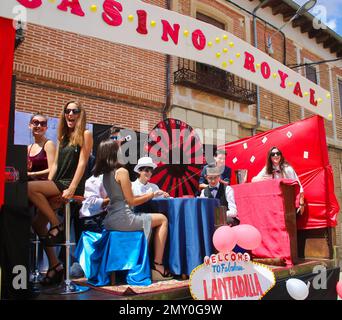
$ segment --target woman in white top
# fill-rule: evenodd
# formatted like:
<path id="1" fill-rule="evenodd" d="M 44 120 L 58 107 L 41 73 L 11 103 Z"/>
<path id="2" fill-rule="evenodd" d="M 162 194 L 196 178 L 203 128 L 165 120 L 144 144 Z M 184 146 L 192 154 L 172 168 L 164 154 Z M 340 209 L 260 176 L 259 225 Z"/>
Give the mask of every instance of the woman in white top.
<path id="1" fill-rule="evenodd" d="M 134 196 L 140 196 L 150 192 L 154 192 L 160 190 L 158 186 L 155 184 L 149 182 L 152 176 L 153 171 L 157 166 L 152 160 L 150 157 L 143 157 L 138 160 L 138 164 L 135 166 L 134 170 L 139 176 L 132 184 L 132 189 Z M 169 197 L 168 193 L 165 192 L 158 197 Z"/>
<path id="2" fill-rule="evenodd" d="M 276 147 L 274 146 L 269 150 L 267 158 L 266 165 L 252 180 L 252 182 L 260 181 L 270 179 L 283 179 L 281 178 L 296 180 L 300 187 L 300 201 L 299 199 L 300 207 L 300 214 L 304 213 L 304 192 L 303 188 L 295 171 L 292 166 L 287 163 L 281 151 Z"/>

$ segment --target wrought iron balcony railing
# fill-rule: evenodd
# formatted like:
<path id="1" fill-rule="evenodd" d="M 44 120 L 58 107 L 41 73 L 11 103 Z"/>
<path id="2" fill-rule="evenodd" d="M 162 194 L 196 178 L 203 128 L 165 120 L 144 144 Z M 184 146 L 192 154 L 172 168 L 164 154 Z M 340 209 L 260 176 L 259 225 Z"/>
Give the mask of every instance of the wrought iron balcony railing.
<path id="1" fill-rule="evenodd" d="M 201 90 L 238 102 L 246 104 L 256 104 L 256 86 L 248 81 L 245 80 L 230 73 L 212 66 L 185 59 L 178 58 L 178 70 L 174 72 L 174 84 L 177 84 Z"/>

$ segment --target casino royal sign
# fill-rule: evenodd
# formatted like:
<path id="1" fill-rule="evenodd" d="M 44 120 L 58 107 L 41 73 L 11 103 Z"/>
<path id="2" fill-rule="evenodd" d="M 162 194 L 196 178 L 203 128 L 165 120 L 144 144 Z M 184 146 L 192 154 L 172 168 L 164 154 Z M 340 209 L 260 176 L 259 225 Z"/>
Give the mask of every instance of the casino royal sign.
<path id="1" fill-rule="evenodd" d="M 115 43 L 123 44 L 189 59 L 215 66 L 232 73 L 266 89 L 273 93 L 328 119 L 332 120 L 330 93 L 251 45 L 230 33 L 213 26 L 190 17 L 136 0 L 125 1 L 105 0 L 1 0 L 0 13 L 1 17 L 22 21 L 102 39 Z"/>

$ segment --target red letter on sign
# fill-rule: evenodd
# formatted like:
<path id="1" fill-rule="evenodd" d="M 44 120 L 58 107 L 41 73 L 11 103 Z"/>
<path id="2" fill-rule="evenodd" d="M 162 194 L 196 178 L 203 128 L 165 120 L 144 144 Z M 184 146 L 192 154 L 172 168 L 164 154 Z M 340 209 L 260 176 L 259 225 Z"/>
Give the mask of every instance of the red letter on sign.
<path id="1" fill-rule="evenodd" d="M 68 0 L 62 0 L 62 3 L 56 7 L 58 8 L 58 9 L 63 11 L 67 11 L 67 8 L 70 7 L 71 9 L 71 13 L 79 16 L 83 16 L 85 15 L 79 3 L 79 0 L 71 0 L 71 2 Z"/>
<path id="2" fill-rule="evenodd" d="M 161 21 L 163 25 L 163 31 L 162 40 L 168 42 L 168 34 L 172 39 L 173 41 L 177 46 L 178 42 L 179 32 L 180 26 L 179 24 L 175 24 L 173 25 L 174 29 L 172 29 L 172 28 L 168 21 L 164 20 L 161 20 Z"/>
<path id="3" fill-rule="evenodd" d="M 254 56 L 251 54 L 247 52 L 245 52 L 245 59 L 244 68 L 253 72 L 255 72 L 254 61 Z"/>
<path id="4" fill-rule="evenodd" d="M 314 89 L 310 89 L 310 104 L 314 105 L 312 106 L 317 106 L 317 101 L 315 99 L 315 91 Z"/>
<path id="5" fill-rule="evenodd" d="M 286 88 L 285 81 L 288 76 L 289 75 L 285 73 L 280 70 L 278 70 L 278 73 L 281 79 L 281 84 L 279 85 L 283 88 Z"/>
<path id="6" fill-rule="evenodd" d="M 138 20 L 138 29 L 137 27 L 136 31 L 141 34 L 146 34 L 148 33 L 146 25 L 147 15 L 146 11 L 144 10 L 137 10 Z"/>
<path id="7" fill-rule="evenodd" d="M 108 24 L 112 26 L 117 26 L 121 25 L 122 21 L 122 17 L 120 13 L 121 11 L 122 13 L 122 6 L 119 2 L 112 0 L 106 0 L 103 4 L 104 13 L 102 13 L 102 17 L 104 21 Z"/>
<path id="8" fill-rule="evenodd" d="M 192 42 L 194 46 L 197 50 L 202 50 L 204 49 L 206 44 L 206 40 L 205 36 L 201 30 L 197 29 L 192 34 Z"/>
<path id="9" fill-rule="evenodd" d="M 42 2 L 41 0 L 17 0 L 20 4 L 27 8 L 32 9 L 33 9 L 37 8 L 41 6 Z"/>
<path id="10" fill-rule="evenodd" d="M 263 62 L 261 65 L 261 72 L 264 79 L 268 79 L 270 77 L 271 71 L 269 66 L 267 62 Z"/>
<path id="11" fill-rule="evenodd" d="M 303 97 L 301 87 L 299 82 L 297 82 L 294 89 L 293 93 L 298 96 L 301 97 Z"/>

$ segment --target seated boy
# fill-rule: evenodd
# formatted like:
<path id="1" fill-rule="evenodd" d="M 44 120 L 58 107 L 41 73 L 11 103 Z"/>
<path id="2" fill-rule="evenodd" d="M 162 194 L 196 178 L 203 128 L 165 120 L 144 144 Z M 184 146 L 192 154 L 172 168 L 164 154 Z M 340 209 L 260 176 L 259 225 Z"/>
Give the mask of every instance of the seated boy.
<path id="1" fill-rule="evenodd" d="M 204 189 L 202 191 L 200 197 L 209 198 L 215 198 L 220 200 L 221 206 L 225 206 L 227 209 L 226 213 L 227 219 L 227 224 L 231 226 L 235 226 L 241 223 L 237 217 L 237 210 L 235 201 L 234 197 L 234 193 L 233 189 L 229 186 L 225 186 L 224 184 L 220 183 L 220 172 L 219 168 L 215 167 L 207 167 L 206 178 L 209 185 Z"/>
<path id="2" fill-rule="evenodd" d="M 84 195 L 85 199 L 82 203 L 82 206 L 79 213 L 80 223 L 80 234 L 83 231 L 91 231 L 101 233 L 103 229 L 102 224 L 103 221 L 107 212 L 106 209 L 109 203 L 109 199 L 103 185 L 103 175 L 96 177 L 92 176 L 86 180 L 85 186 L 85 190 Z"/>

